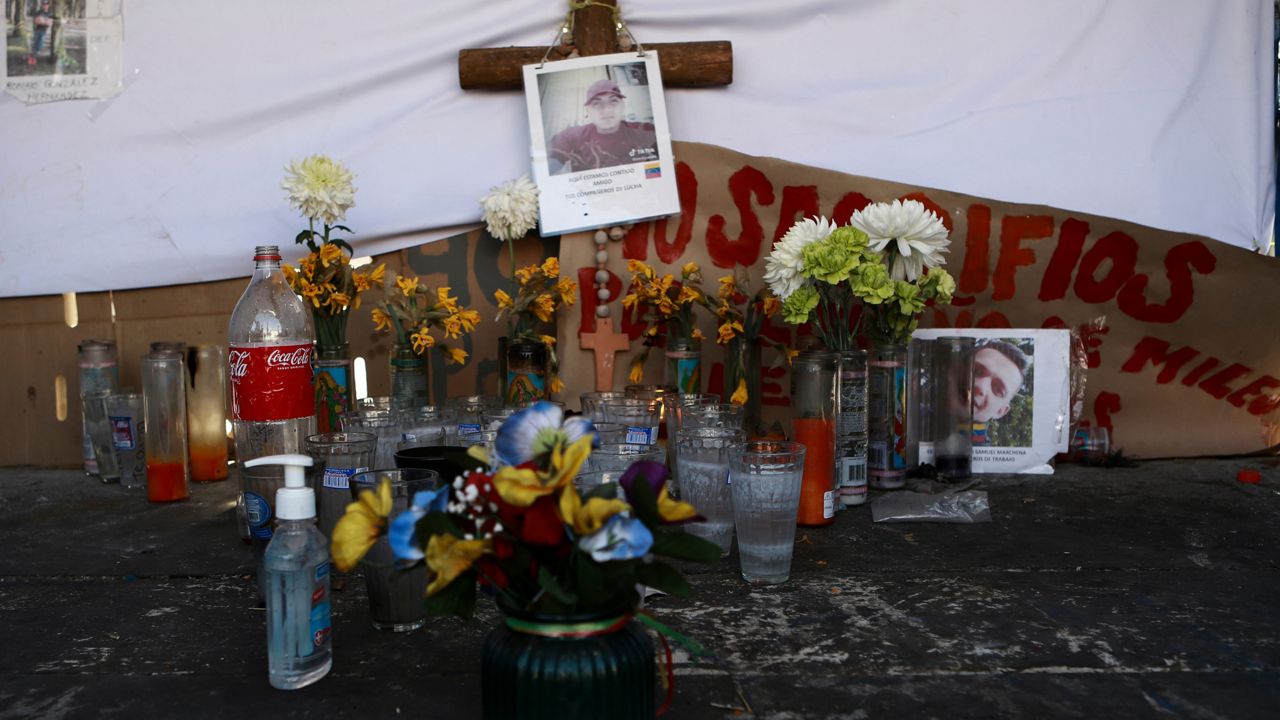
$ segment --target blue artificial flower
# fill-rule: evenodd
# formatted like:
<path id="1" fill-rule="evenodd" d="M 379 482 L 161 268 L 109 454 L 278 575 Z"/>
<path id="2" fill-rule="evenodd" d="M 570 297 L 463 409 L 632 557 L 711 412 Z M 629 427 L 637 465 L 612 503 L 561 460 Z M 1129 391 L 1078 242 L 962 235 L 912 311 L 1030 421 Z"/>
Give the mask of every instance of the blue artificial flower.
<path id="1" fill-rule="evenodd" d="M 649 552 L 654 540 L 653 535 L 641 521 L 629 517 L 625 512 L 611 517 L 601 529 L 594 533 L 580 538 L 578 542 L 579 549 L 590 554 L 595 562 L 605 562 L 617 560 L 628 560 L 642 557 Z"/>
<path id="2" fill-rule="evenodd" d="M 424 555 L 421 546 L 416 537 L 416 523 L 430 512 L 445 512 L 450 496 L 450 487 L 446 485 L 440 488 L 416 493 L 409 508 L 396 516 L 391 522 L 388 529 L 388 542 L 395 558 L 399 560 L 416 561 L 423 559 Z"/>
<path id="3" fill-rule="evenodd" d="M 599 439 L 591 420 L 583 415 L 564 419 L 562 409 L 553 403 L 540 401 L 511 415 L 500 428 L 495 442 L 495 454 L 498 465 L 518 466 L 550 453 L 556 446 L 567 447 L 584 436 L 592 435 L 592 447 L 598 446 Z"/>

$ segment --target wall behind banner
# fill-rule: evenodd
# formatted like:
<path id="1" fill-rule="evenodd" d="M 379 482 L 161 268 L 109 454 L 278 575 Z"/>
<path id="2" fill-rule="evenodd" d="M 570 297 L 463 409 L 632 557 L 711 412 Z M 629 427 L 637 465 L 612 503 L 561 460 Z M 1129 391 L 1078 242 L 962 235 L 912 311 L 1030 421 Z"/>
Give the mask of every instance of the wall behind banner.
<path id="1" fill-rule="evenodd" d="M 745 265 L 758 285 L 770 246 L 799 218 L 820 214 L 845 223 L 851 213 L 871 202 L 903 198 L 917 199 L 941 216 L 952 233 L 948 267 L 959 283 L 954 306 L 927 310 L 922 325 L 946 327 L 1083 327 L 1089 366 L 1084 420 L 1112 429 L 1113 442 L 1138 458 L 1250 452 L 1280 443 L 1280 337 L 1269 328 L 1270 315 L 1253 310 L 1280 302 L 1280 267 L 1272 259 L 1198 237 L 1052 208 L 998 202 L 966 195 L 836 173 L 688 142 L 676 146 L 682 215 L 638 225 L 610 252 L 609 268 L 626 288 L 626 259 L 638 258 L 674 274 L 685 261 L 701 263 L 710 288 L 735 265 Z M 562 265 L 566 268 L 594 267 L 594 245 L 583 235 L 562 241 Z M 564 376 L 578 381 L 593 374 L 590 353 L 568 351 L 572 339 L 561 337 Z M 780 369 L 769 376 L 765 405 L 783 409 L 789 404 L 787 381 Z M 587 291 L 579 308 L 578 329 L 590 329 L 594 323 L 594 295 Z M 619 326 L 633 337 L 633 352 L 640 347 L 637 312 L 623 313 Z M 794 340 L 798 331 L 776 318 L 768 331 L 776 340 Z M 662 370 L 656 352 L 647 368 L 646 381 L 660 381 Z M 625 383 L 626 356 L 617 363 L 614 385 Z M 710 318 L 703 317 L 704 335 L 716 337 Z"/>

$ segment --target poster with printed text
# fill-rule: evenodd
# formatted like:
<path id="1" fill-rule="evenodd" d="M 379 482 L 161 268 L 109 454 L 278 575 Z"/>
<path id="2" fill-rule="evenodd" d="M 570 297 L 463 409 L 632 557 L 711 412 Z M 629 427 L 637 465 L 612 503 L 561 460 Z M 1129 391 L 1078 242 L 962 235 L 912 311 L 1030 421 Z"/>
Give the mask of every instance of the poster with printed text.
<path id="1" fill-rule="evenodd" d="M 35 104 L 71 100 L 103 100 L 118 93 L 122 85 L 122 27 L 121 0 L 6 0 L 6 56 L 4 66 L 4 87 L 7 92 L 27 104 Z"/>

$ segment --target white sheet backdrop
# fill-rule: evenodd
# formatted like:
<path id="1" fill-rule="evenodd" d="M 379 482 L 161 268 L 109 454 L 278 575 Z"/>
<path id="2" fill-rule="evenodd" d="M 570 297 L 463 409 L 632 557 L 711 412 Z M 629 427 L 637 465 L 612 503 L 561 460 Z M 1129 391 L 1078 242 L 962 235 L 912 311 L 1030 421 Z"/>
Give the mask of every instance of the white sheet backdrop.
<path id="1" fill-rule="evenodd" d="M 477 198 L 491 186 L 527 171 L 529 148 L 520 93 L 462 92 L 457 81 L 458 48 L 546 44 L 566 6 L 556 0 L 377 0 L 221 0 L 217 2 L 125 0 L 125 90 L 111 101 L 25 106 L 6 95 L 0 101 L 0 296 L 131 288 L 245 276 L 254 243 L 288 244 L 302 225 L 278 189 L 285 162 L 320 151 L 345 161 L 358 175 L 357 206 L 348 215 L 358 252 L 381 252 L 445 235 L 478 219 Z M 673 136 L 827 168 L 1018 202 L 1039 203 L 1204 235 L 1245 248 L 1267 245 L 1273 213 L 1271 0 L 967 0 L 622 0 L 624 16 L 641 42 L 728 39 L 735 45 L 735 84 L 725 89 L 667 91 Z"/>

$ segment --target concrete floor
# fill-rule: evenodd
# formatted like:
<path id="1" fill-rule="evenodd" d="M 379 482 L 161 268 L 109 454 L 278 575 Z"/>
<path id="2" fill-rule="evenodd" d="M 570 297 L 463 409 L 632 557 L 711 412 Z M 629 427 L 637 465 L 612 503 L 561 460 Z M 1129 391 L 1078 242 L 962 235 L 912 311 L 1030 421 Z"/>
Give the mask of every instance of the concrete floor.
<path id="1" fill-rule="evenodd" d="M 1278 717 L 1280 708 L 1280 472 L 1253 460 L 1155 461 L 1127 470 L 1062 466 L 1053 477 L 984 477 L 979 486 L 990 493 L 993 522 L 979 525 L 874 524 L 866 507 L 842 513 L 830 529 L 800 529 L 791 582 L 775 588 L 748 587 L 736 574 L 736 555 L 693 576 L 694 598 L 651 601 L 658 618 L 717 651 L 716 661 L 695 661 L 677 650 L 676 718 L 757 718 Z M 271 690 L 266 679 L 264 612 L 257 607 L 252 554 L 235 536 L 232 483 L 196 487 L 189 503 L 151 506 L 142 493 L 99 484 L 77 472 L 6 468 L 0 478 L 0 717 L 390 717 L 399 714 L 446 718 L 479 717 L 480 644 L 498 617 L 483 601 L 476 620 L 435 619 L 413 634 L 391 635 L 370 628 L 362 582 L 356 578 L 335 594 L 333 673 L 316 685 L 294 694 Z M 1242 466 L 1262 469 L 1261 485 L 1241 485 L 1235 475 Z"/>

